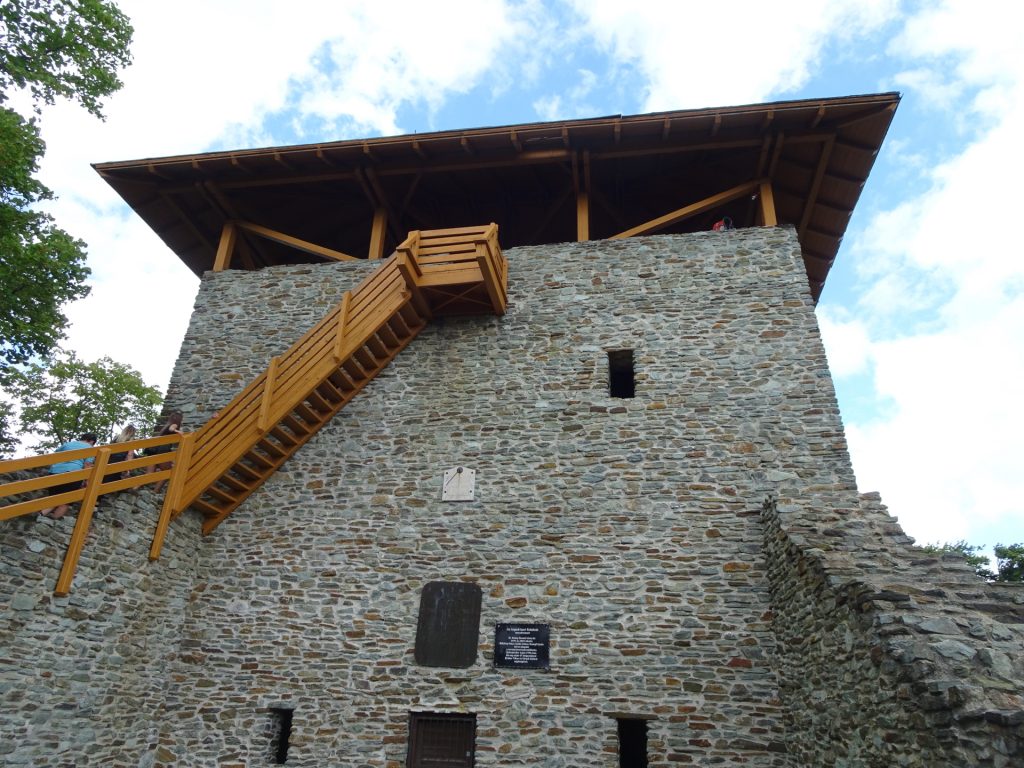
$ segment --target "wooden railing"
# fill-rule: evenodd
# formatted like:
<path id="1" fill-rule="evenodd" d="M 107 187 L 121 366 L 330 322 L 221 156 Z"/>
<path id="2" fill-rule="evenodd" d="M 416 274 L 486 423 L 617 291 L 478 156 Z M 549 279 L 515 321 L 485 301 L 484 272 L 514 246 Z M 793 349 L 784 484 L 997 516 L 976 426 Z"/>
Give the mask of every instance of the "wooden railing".
<path id="1" fill-rule="evenodd" d="M 61 505 L 81 503 L 55 590 L 57 596 L 67 595 L 88 533 L 96 503 L 100 496 L 146 485 L 169 482 L 169 489 L 163 502 L 167 509 L 172 489 L 179 486 L 185 475 L 181 468 L 192 440 L 192 432 L 42 455 L 0 462 L 0 474 L 7 475 L 17 472 L 29 472 L 61 462 L 83 460 L 88 464 L 81 470 L 39 476 L 0 484 L 0 522 Z M 114 454 L 140 451 L 159 446 L 169 446 L 178 450 L 137 457 L 111 464 L 108 459 Z M 81 488 L 55 495 L 45 495 L 52 487 L 81 482 Z M 146 471 L 161 464 L 172 464 L 169 469 Z M 24 499 L 24 495 L 44 492 L 42 496 Z M 158 530 L 154 535 L 154 540 L 163 534 Z M 120 478 L 106 479 L 115 475 L 126 475 Z M 157 556 L 151 548 L 151 560 Z"/>
<path id="2" fill-rule="evenodd" d="M 507 304 L 507 263 L 497 242 L 497 225 L 415 232 L 377 269 L 327 313 L 323 319 L 285 352 L 271 360 L 267 368 L 210 420 L 193 433 L 0 462 L 0 474 L 43 467 L 65 460 L 90 459 L 94 465 L 78 471 L 0 484 L 0 499 L 78 481 L 84 487 L 71 492 L 0 506 L 0 521 L 63 504 L 82 503 L 55 593 L 67 595 L 97 500 L 101 495 L 167 480 L 168 484 L 150 550 L 150 561 L 158 557 L 170 522 L 190 506 L 204 515 L 203 533 L 207 535 L 343 407 L 419 333 L 429 319 L 437 315 L 493 313 L 503 315 Z M 177 450 L 108 465 L 110 454 L 162 445 L 175 445 Z M 103 475 L 141 470 L 169 462 L 172 468 L 105 482 Z"/>

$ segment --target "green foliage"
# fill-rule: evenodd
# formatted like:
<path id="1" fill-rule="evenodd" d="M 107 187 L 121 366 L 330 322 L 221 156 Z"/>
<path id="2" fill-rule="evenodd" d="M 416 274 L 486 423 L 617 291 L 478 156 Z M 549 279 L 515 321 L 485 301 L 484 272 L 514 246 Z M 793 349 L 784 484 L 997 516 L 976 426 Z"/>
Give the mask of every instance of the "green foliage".
<path id="1" fill-rule="evenodd" d="M 85 264 L 85 245 L 53 225 L 52 218 L 32 206 L 52 197 L 50 191 L 33 177 L 44 148 L 36 125 L 10 110 L 0 107 L 0 385 L 10 376 L 10 366 L 26 363 L 31 357 L 48 355 L 63 336 L 68 321 L 60 308 L 67 302 L 84 296 L 89 292 L 84 282 L 90 272 Z"/>
<path id="2" fill-rule="evenodd" d="M 997 560 L 997 572 L 994 579 L 999 582 L 1024 582 L 1024 542 L 1010 545 L 997 544 L 993 549 Z"/>
<path id="3" fill-rule="evenodd" d="M 13 453 L 17 445 L 17 441 L 13 436 L 13 407 L 8 403 L 0 401 L 0 459 L 9 458 Z"/>
<path id="4" fill-rule="evenodd" d="M 66 353 L 60 357 L 42 364 L 32 364 L 15 374 L 10 391 L 20 404 L 20 425 L 23 432 L 36 434 L 40 439 L 32 448 L 41 452 L 52 450 L 86 432 L 95 432 L 102 443 L 107 443 L 126 423 L 133 423 L 143 431 L 158 418 L 162 397 L 160 390 L 146 384 L 139 373 L 130 367 L 105 357 L 93 363 L 86 363 L 77 359 L 73 353 Z"/>
<path id="5" fill-rule="evenodd" d="M 52 104 L 57 96 L 77 101 L 92 114 L 102 118 L 100 106 L 102 99 L 118 90 L 122 84 L 116 72 L 131 63 L 129 48 L 133 31 L 128 18 L 112 3 L 105 0 L 4 0 L 0 5 L 0 92 L 5 94 L 15 88 L 28 90 L 37 106 L 40 102 Z"/>
<path id="6" fill-rule="evenodd" d="M 989 559 L 987 555 L 980 554 L 984 549 L 984 545 L 972 545 L 963 540 L 954 543 L 936 544 L 929 544 L 922 547 L 925 551 L 935 554 L 957 554 L 963 557 L 969 565 L 973 567 L 978 575 L 988 580 L 992 580 L 995 576 L 989 569 Z"/>
<path id="7" fill-rule="evenodd" d="M 101 100 L 122 87 L 117 71 L 130 63 L 131 22 L 110 0 L 0 0 L 0 388 L 7 389 L 20 366 L 50 354 L 65 333 L 68 321 L 62 310 L 63 305 L 88 294 L 85 244 L 55 226 L 52 217 L 39 210 L 39 204 L 53 198 L 52 192 L 35 177 L 45 147 L 35 120 L 27 120 L 5 105 L 14 90 L 28 94 L 37 115 L 42 104 L 53 104 L 58 97 L 76 101 L 90 113 L 102 119 Z M 10 404 L 0 402 L 0 455 L 13 445 Z"/>
<path id="8" fill-rule="evenodd" d="M 1024 582 L 1024 544 L 1003 545 L 997 544 L 993 549 L 997 563 L 997 569 L 994 573 L 989 567 L 990 560 L 988 556 L 980 553 L 985 550 L 985 545 L 972 545 L 965 541 L 961 540 L 953 543 L 939 544 L 930 544 L 922 547 L 925 551 L 937 554 L 953 553 L 964 557 L 969 565 L 973 567 L 978 575 L 989 581 L 1000 582 Z"/>

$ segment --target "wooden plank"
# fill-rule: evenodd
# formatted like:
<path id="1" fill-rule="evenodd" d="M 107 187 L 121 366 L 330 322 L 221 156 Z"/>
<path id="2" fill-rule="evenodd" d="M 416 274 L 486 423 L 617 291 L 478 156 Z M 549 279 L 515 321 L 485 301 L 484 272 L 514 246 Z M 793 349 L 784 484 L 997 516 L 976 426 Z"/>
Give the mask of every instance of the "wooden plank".
<path id="1" fill-rule="evenodd" d="M 183 490 L 188 474 L 192 451 L 195 439 L 195 433 L 188 433 L 183 438 L 176 453 L 170 479 L 156 527 L 149 554 L 149 560 L 154 561 L 159 557 L 172 515 L 178 508 Z"/>
<path id="2" fill-rule="evenodd" d="M 624 239 L 628 237 L 656 232 L 666 227 L 751 193 L 759 187 L 761 180 L 746 182 L 691 204 L 612 236 L 608 239 Z"/>
<path id="3" fill-rule="evenodd" d="M 237 229 L 233 221 L 227 220 L 224 224 L 213 266 L 211 271 L 220 272 L 229 269 L 232 256 L 234 252 L 237 236 Z"/>
<path id="4" fill-rule="evenodd" d="M 66 596 L 69 592 L 90 525 L 103 477 L 106 473 L 107 464 L 112 451 L 108 445 L 98 450 L 80 507 L 54 592 L 55 596 Z"/>
<path id="5" fill-rule="evenodd" d="M 311 254 L 338 261 L 358 261 L 356 257 L 303 240 L 250 222 L 237 221 L 236 226 L 264 238 L 296 249 Z"/>
<path id="6" fill-rule="evenodd" d="M 759 197 L 762 225 L 772 227 L 778 225 L 771 181 L 766 179 L 761 182 L 759 190 Z"/>

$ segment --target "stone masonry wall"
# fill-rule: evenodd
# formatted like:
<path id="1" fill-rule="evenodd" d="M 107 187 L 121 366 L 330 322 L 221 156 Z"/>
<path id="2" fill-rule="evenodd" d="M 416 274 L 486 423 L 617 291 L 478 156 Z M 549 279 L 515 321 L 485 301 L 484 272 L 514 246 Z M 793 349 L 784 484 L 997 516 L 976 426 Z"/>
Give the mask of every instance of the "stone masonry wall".
<path id="1" fill-rule="evenodd" d="M 138 766 L 155 750 L 170 660 L 177 656 L 195 551 L 199 543 L 197 519 L 190 512 L 170 529 L 160 560 L 151 564 L 147 558 L 161 500 L 148 489 L 100 499 L 69 596 L 55 598 L 53 591 L 75 520 L 73 513 L 58 521 L 32 515 L 0 523 L 0 724 L 0 762 L 5 766 Z"/>
<path id="2" fill-rule="evenodd" d="M 819 345 L 794 234 L 785 228 L 510 250 L 510 309 L 505 317 L 436 321 L 205 543 L 189 605 L 182 651 L 174 667 L 159 757 L 162 764 L 261 765 L 270 761 L 270 707 L 295 707 L 288 765 L 404 766 L 410 711 L 475 712 L 477 765 L 617 766 L 616 713 L 650 716 L 649 764 L 788 766 L 786 714 L 778 695 L 759 503 L 783 479 L 798 476 L 811 493 L 857 499 L 831 390 Z M 325 312 L 371 265 L 338 264 L 207 275 L 168 397 L 197 422 L 223 405 L 240 386 Z M 413 658 L 420 589 L 432 580 L 475 581 L 484 591 L 478 660 L 470 669 L 419 668 Z M 552 625 L 552 671 L 497 670 L 491 665 L 494 623 L 533 620 Z M 638 396 L 619 400 L 608 396 L 607 350 L 635 350 Z M 477 470 L 476 502 L 440 502 L 442 472 L 459 464 Z"/>
<path id="3" fill-rule="evenodd" d="M 477 766 L 616 766 L 616 715 L 648 717 L 650 765 L 845 766 L 1015 765 L 1020 763 L 1022 591 L 983 585 L 959 564 L 916 551 L 875 497 L 858 497 L 794 232 L 771 228 L 509 250 L 511 302 L 507 316 L 435 320 L 387 369 L 209 537 L 201 539 L 192 514 L 173 523 L 160 562 L 145 562 L 158 501 L 147 490 L 101 506 L 70 598 L 51 595 L 72 521 L 16 520 L 0 525 L 0 693 L 0 754 L 5 765 L 256 766 L 273 764 L 272 708 L 295 708 L 288 766 L 405 766 L 409 712 L 474 712 Z M 206 274 L 167 397 L 193 427 L 208 418 L 375 266 L 347 263 Z M 474 582 L 484 590 L 478 656 L 469 669 L 421 668 L 413 658 L 420 589 L 434 580 Z M 550 623 L 551 671 L 494 669 L 495 622 Z M 619 400 L 608 395 L 607 351 L 628 348 L 635 352 L 637 397 Z M 476 501 L 441 502 L 441 473 L 458 464 L 477 470 Z"/>

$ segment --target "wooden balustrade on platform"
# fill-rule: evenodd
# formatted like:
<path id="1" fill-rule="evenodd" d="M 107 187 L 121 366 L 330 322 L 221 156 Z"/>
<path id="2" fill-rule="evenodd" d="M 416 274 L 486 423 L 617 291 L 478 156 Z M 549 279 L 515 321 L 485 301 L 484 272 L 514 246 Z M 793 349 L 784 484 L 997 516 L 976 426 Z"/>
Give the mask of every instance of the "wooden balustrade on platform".
<path id="1" fill-rule="evenodd" d="M 82 480 L 83 489 L 0 507 L 0 521 L 64 503 L 82 503 L 55 593 L 67 595 L 98 496 L 165 480 L 169 481 L 150 551 L 150 561 L 158 557 L 170 522 L 191 506 L 204 516 L 203 534 L 210 533 L 410 343 L 432 317 L 449 315 L 504 314 L 507 304 L 507 264 L 497 240 L 497 225 L 412 232 L 399 248 L 286 352 L 270 360 L 267 368 L 214 417 L 193 433 L 0 462 L 0 475 L 18 470 L 37 469 L 61 461 L 88 458 L 94 466 L 78 471 L 0 485 L 0 499 Z M 170 462 L 173 468 L 104 483 L 110 453 L 178 443 L 175 451 L 118 463 L 115 472 L 128 472 Z"/>

